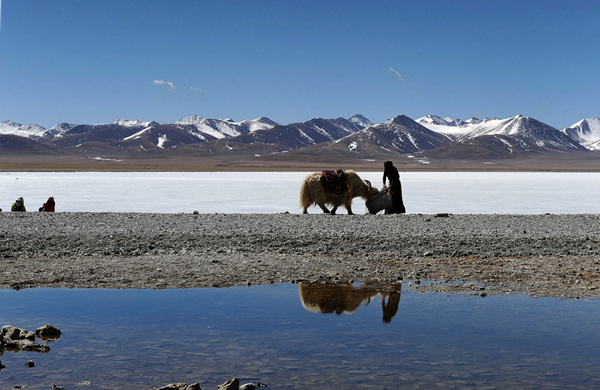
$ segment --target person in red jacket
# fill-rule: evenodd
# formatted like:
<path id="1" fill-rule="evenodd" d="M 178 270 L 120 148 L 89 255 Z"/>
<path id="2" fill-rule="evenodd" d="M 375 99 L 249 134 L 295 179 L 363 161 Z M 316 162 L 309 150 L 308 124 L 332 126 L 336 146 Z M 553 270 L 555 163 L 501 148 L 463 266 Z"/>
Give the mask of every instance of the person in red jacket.
<path id="1" fill-rule="evenodd" d="M 43 203 L 42 207 L 40 207 L 39 211 L 42 212 L 54 212 L 55 210 L 55 202 L 53 197 L 49 197 L 46 203 Z"/>

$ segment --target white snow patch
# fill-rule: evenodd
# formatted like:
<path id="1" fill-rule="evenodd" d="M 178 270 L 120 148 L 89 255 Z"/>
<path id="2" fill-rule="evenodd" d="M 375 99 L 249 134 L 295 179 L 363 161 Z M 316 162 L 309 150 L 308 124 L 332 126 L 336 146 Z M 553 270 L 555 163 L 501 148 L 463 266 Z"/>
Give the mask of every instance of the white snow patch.
<path id="1" fill-rule="evenodd" d="M 499 138 L 501 142 L 503 142 L 507 147 L 507 148 L 511 154 L 513 153 L 513 149 L 511 144 L 507 141 L 501 138 Z"/>
<path id="2" fill-rule="evenodd" d="M 113 161 L 120 162 L 125 160 L 119 159 L 114 159 L 98 157 L 87 157 L 94 160 L 103 161 Z"/>
<path id="3" fill-rule="evenodd" d="M 146 128 L 141 130 L 140 131 L 129 136 L 124 138 L 123 141 L 131 140 L 140 138 L 143 134 L 149 132 L 150 128 Z"/>
<path id="4" fill-rule="evenodd" d="M 411 135 L 413 134 L 408 133 L 404 134 L 407 136 L 410 141 L 415 147 L 415 148 L 420 149 L 417 144 L 415 138 Z"/>
<path id="5" fill-rule="evenodd" d="M 307 139 L 312 143 L 315 144 L 315 141 L 309 136 L 301 130 L 298 129 L 299 132 L 301 136 Z"/>
<path id="6" fill-rule="evenodd" d="M 323 135 L 329 139 L 331 139 L 332 138 L 330 134 L 324 129 L 318 126 L 315 126 L 315 130 L 319 133 Z"/>
<path id="7" fill-rule="evenodd" d="M 163 134 L 158 137 L 158 141 L 157 146 L 158 147 L 162 149 L 164 149 L 164 144 L 168 141 L 168 137 L 167 136 Z"/>

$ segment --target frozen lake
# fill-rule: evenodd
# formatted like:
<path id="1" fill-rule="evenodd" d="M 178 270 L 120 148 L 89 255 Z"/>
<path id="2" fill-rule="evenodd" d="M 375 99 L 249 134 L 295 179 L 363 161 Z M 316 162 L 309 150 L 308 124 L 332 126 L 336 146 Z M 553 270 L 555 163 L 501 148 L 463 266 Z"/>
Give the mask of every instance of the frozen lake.
<path id="1" fill-rule="evenodd" d="M 92 172 L 56 173 L 29 172 L 7 173 L 0 173 L 0 208 L 7 212 L 16 197 L 23 197 L 28 211 L 36 211 L 49 196 L 55 196 L 57 211 L 190 213 L 196 210 L 201 213 L 301 213 L 298 198 L 301 182 L 309 172 L 118 172 L 110 173 Z M 441 212 L 460 214 L 579 214 L 600 213 L 600 202 L 596 202 L 596 194 L 600 193 L 600 173 L 519 172 L 400 172 L 403 188 L 404 202 L 408 212 L 429 214 Z M 360 176 L 380 188 L 382 183 L 382 172 L 358 172 Z M 355 198 L 353 209 L 356 214 L 366 212 L 363 200 Z M 321 213 L 320 209 L 312 207 L 309 213 Z"/>

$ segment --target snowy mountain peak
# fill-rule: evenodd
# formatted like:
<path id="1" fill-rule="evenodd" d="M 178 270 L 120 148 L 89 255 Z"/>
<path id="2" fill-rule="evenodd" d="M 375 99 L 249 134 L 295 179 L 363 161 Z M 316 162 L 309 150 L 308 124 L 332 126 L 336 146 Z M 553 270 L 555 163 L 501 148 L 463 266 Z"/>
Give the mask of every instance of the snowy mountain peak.
<path id="1" fill-rule="evenodd" d="M 455 127 L 464 125 L 466 123 L 461 120 L 448 117 L 442 118 L 438 116 L 433 115 L 429 115 L 420 118 L 415 121 L 427 127 L 427 125 L 453 126 Z"/>
<path id="2" fill-rule="evenodd" d="M 596 117 L 584 119 L 567 128 L 560 131 L 580 143 L 585 147 L 591 150 L 600 150 L 600 145 L 598 141 L 600 141 L 600 118 Z"/>
<path id="3" fill-rule="evenodd" d="M 146 127 L 151 123 L 147 121 L 133 120 L 118 119 L 113 122 L 110 123 L 126 127 Z"/>
<path id="4" fill-rule="evenodd" d="M 495 119 L 497 118 L 487 118 L 483 120 L 473 117 L 464 121 L 464 123 L 468 125 L 471 124 L 478 124 L 486 120 Z"/>
<path id="5" fill-rule="evenodd" d="M 350 121 L 359 125 L 362 127 L 368 127 L 373 125 L 375 124 L 368 119 L 360 114 L 357 114 L 348 119 L 350 120 Z"/>
<path id="6" fill-rule="evenodd" d="M 245 120 L 241 122 L 232 122 L 232 124 L 236 125 L 242 128 L 247 128 L 251 133 L 260 130 L 266 130 L 271 128 L 279 124 L 275 122 L 266 117 L 261 117 L 253 120 Z"/>
<path id="7" fill-rule="evenodd" d="M 50 137 L 59 138 L 61 137 L 67 132 L 76 126 L 78 126 L 77 124 L 65 123 L 64 122 L 56 125 L 49 129 L 44 132 L 43 132 L 42 136 L 46 137 Z"/>
<path id="8" fill-rule="evenodd" d="M 42 135 L 46 129 L 36 124 L 26 125 L 20 124 L 9 120 L 5 120 L 7 121 L 0 122 L 0 134 L 11 134 L 24 137 L 33 138 L 38 137 Z"/>
<path id="9" fill-rule="evenodd" d="M 69 130 L 78 125 L 79 124 L 64 123 L 64 122 L 56 125 L 49 129 L 47 130 L 49 131 L 64 132 Z"/>
<path id="10" fill-rule="evenodd" d="M 207 119 L 203 117 L 196 115 L 192 115 L 173 122 L 173 124 L 182 124 L 184 125 L 201 123 Z"/>
<path id="11" fill-rule="evenodd" d="M 399 115 L 395 117 L 390 119 L 385 123 L 388 124 L 395 124 L 410 127 L 412 127 L 414 122 L 412 119 L 404 115 Z"/>

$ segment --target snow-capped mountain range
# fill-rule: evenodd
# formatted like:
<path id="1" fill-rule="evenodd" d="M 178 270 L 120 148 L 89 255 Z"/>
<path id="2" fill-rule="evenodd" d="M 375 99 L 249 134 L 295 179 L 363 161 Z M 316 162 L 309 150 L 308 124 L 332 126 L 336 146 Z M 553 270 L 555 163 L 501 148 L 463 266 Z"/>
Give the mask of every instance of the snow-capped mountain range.
<path id="1" fill-rule="evenodd" d="M 403 153 L 414 153 L 439 147 L 449 143 L 450 141 L 447 137 L 442 134 L 433 131 L 403 115 L 400 115 L 381 124 L 374 125 L 369 127 L 364 130 L 339 140 L 337 143 L 344 145 L 353 152 L 375 154 L 378 148 L 388 152 Z"/>
<path id="2" fill-rule="evenodd" d="M 555 151 L 559 152 L 600 150 L 600 118 L 586 118 L 565 129 L 559 130 L 532 118 L 520 115 L 511 118 L 459 119 L 430 115 L 414 120 L 403 115 L 398 116 L 380 124 L 375 124 L 360 114 L 347 119 L 343 118 L 328 119 L 316 118 L 307 121 L 283 125 L 264 117 L 236 122 L 230 119 L 211 119 L 194 115 L 167 124 L 151 121 L 120 119 L 110 123 L 93 125 L 61 123 L 49 129 L 36 125 L 24 125 L 9 121 L 0 122 L 0 136 L 5 135 L 24 137 L 66 153 L 85 153 L 87 149 L 109 153 L 157 151 L 178 148 L 188 149 L 193 146 L 198 153 L 234 153 L 238 151 L 261 153 L 291 152 L 318 145 L 318 150 L 325 154 L 335 150 L 365 158 L 381 153 L 397 153 L 406 154 L 433 151 L 439 155 L 467 157 L 470 153 L 480 155 L 484 149 L 487 156 L 509 156 L 516 153 Z"/>
<path id="3" fill-rule="evenodd" d="M 570 150 L 571 149 L 578 149 L 582 146 L 585 147 L 581 142 L 568 134 L 564 130 L 560 131 L 550 126 L 531 118 L 520 115 L 514 117 L 501 119 L 495 118 L 486 118 L 482 120 L 476 118 L 472 118 L 466 121 L 450 118 L 442 118 L 434 116 L 428 116 L 417 119 L 416 122 L 421 124 L 431 130 L 445 135 L 454 141 L 461 141 L 478 138 L 484 136 L 497 136 L 516 137 L 533 143 L 542 148 Z M 600 131 L 596 139 L 600 139 Z"/>

